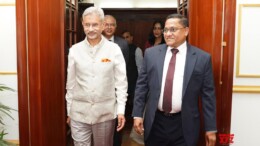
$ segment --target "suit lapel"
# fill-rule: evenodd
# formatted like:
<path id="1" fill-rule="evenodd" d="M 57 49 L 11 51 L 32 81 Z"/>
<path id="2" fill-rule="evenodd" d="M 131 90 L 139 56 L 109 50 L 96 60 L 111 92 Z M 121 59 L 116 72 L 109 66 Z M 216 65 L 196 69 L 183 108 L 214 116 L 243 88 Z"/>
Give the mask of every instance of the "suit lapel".
<path id="1" fill-rule="evenodd" d="M 166 53 L 167 47 L 166 45 L 162 45 L 164 46 L 158 49 L 159 52 L 158 55 L 157 64 L 158 74 L 159 86 L 160 88 L 158 89 L 161 89 L 162 79 L 163 69 L 165 57 Z"/>
<path id="2" fill-rule="evenodd" d="M 114 36 L 114 43 L 118 44 L 119 43 L 117 38 L 118 37 Z"/>
<path id="3" fill-rule="evenodd" d="M 186 91 L 187 86 L 191 77 L 192 73 L 194 69 L 194 68 L 197 58 L 196 52 L 194 50 L 189 44 L 187 44 L 187 48 L 186 61 L 185 67 L 184 74 L 183 89 L 182 96 L 183 97 Z"/>

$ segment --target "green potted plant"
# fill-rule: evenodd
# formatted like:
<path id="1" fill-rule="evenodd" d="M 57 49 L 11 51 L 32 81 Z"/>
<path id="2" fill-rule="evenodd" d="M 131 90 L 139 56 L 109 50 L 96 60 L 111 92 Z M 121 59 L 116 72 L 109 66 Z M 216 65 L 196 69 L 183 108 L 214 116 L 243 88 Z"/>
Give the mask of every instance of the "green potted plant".
<path id="1" fill-rule="evenodd" d="M 13 110 L 16 111 L 16 110 L 10 107 L 5 105 L 0 102 L 0 125 L 5 125 L 3 121 L 4 116 L 8 116 L 9 118 L 14 119 L 11 115 L 11 111 Z M 8 133 L 4 133 L 6 132 L 3 130 L 1 131 L 0 132 L 0 146 L 13 146 L 15 145 L 4 140 L 4 136 Z M 0 84 L 0 92 L 7 90 L 11 91 L 15 91 L 15 90 L 6 86 L 2 84 Z"/>

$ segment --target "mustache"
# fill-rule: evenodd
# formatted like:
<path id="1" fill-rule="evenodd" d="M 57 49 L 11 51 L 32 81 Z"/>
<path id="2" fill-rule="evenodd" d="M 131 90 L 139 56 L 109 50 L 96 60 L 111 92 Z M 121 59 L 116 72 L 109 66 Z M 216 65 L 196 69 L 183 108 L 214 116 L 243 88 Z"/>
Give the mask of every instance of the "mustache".
<path id="1" fill-rule="evenodd" d="M 98 32 L 93 30 L 91 31 L 87 31 L 87 34 L 96 33 Z"/>

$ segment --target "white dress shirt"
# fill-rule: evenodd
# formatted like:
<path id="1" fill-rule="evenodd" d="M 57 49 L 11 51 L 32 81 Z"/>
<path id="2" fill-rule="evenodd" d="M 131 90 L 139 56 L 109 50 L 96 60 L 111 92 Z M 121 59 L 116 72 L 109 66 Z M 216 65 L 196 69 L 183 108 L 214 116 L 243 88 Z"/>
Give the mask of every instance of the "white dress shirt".
<path id="1" fill-rule="evenodd" d="M 176 55 L 176 62 L 174 75 L 172 91 L 172 111 L 169 113 L 176 113 L 181 111 L 182 99 L 183 80 L 184 75 L 184 71 L 186 59 L 187 49 L 186 41 L 177 48 L 179 51 Z M 165 57 L 163 71 L 162 81 L 161 88 L 161 92 L 158 107 L 159 110 L 163 111 L 162 107 L 163 99 L 163 95 L 164 91 L 165 83 L 166 76 L 170 60 L 172 56 L 171 47 L 168 46 Z"/>
<path id="2" fill-rule="evenodd" d="M 138 47 L 137 46 L 135 53 L 135 59 L 138 72 L 138 74 L 139 74 L 142 67 L 143 55 L 142 50 Z"/>
<path id="3" fill-rule="evenodd" d="M 115 35 L 111 36 L 112 37 L 108 39 L 109 41 L 114 42 L 114 36 Z"/>

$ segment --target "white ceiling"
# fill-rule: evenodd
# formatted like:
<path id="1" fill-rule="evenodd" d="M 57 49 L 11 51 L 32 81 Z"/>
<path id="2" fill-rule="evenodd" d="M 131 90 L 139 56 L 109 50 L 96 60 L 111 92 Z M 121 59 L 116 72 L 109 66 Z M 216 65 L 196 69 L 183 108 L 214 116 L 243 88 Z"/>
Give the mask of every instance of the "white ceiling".
<path id="1" fill-rule="evenodd" d="M 176 8 L 177 6 L 177 0 L 84 0 L 81 2 L 88 3 L 94 3 L 94 5 L 103 8 Z"/>

